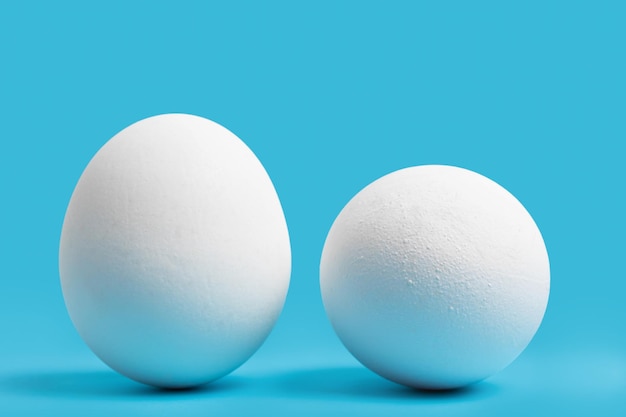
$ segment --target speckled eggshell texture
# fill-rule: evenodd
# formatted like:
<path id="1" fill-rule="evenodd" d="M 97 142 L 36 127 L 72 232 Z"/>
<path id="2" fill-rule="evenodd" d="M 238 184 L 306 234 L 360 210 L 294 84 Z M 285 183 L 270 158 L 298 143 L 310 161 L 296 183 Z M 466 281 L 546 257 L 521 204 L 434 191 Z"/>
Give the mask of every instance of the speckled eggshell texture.
<path id="1" fill-rule="evenodd" d="M 123 130 L 103 146 L 86 167 L 74 191 L 66 213 L 61 236 L 59 257 L 62 288 L 68 312 L 79 333 L 90 348 L 110 367 L 135 380 L 160 387 L 181 388 L 202 384 L 228 374 L 251 356 L 269 334 L 284 304 L 290 278 L 291 258 L 288 230 L 278 196 L 266 171 L 251 150 L 231 132 L 216 123 L 200 117 L 182 114 L 166 114 L 142 120 Z"/>
<path id="2" fill-rule="evenodd" d="M 429 389 L 444 389 L 461 387 L 486 378 L 507 366 L 525 349 L 540 325 L 547 305 L 550 282 L 549 260 L 541 234 L 530 215 L 516 198 L 493 181 L 472 171 L 451 166 L 427 165 L 398 170 L 377 180 L 358 193 L 339 214 L 326 239 L 321 261 L 320 282 L 324 305 L 334 329 L 348 350 L 364 365 L 384 377 L 405 385 Z"/>

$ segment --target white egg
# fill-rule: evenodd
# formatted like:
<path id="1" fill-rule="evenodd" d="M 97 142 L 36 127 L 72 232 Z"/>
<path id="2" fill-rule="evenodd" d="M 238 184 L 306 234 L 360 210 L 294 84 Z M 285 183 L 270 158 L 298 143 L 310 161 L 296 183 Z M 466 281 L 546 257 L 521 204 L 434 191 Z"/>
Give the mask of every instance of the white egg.
<path id="1" fill-rule="evenodd" d="M 270 178 L 252 151 L 229 130 L 204 118 L 182 114 L 166 114 L 145 119 L 126 128 L 104 145 L 92 159 L 80 178 L 67 209 L 61 235 L 59 259 L 62 290 L 70 317 L 82 338 L 98 357 L 115 370 L 135 380 L 160 387 L 177 388 L 199 385 L 224 376 L 239 366 L 253 354 L 269 334 L 283 307 L 290 279 L 291 256 L 288 232 L 282 208 Z"/>
<path id="2" fill-rule="evenodd" d="M 519 201 L 498 184 L 472 171 L 450 166 L 429 165 L 403 169 L 380 178 L 358 193 L 339 214 L 326 239 L 320 266 L 321 291 L 328 316 L 338 336 L 350 352 L 367 367 L 384 377 L 405 385 L 429 389 L 457 388 L 484 379 L 507 366 L 525 349 L 540 325 L 547 305 L 550 281 L 549 260 L 541 234 L 532 218 Z"/>

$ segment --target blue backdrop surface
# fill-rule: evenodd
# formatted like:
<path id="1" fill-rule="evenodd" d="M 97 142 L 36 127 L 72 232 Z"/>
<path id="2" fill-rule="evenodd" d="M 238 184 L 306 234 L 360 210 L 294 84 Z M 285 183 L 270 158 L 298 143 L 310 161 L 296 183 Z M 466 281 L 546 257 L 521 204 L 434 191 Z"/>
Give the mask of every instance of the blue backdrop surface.
<path id="1" fill-rule="evenodd" d="M 0 86 L 2 213 L 2 273 L 0 277 L 0 416 L 169 415 L 510 415 L 626 416 L 626 282 L 624 272 L 626 117 L 626 6 L 620 1 L 434 2 L 224 2 L 189 1 L 23 2 L 0 4 Z M 168 112 L 193 113 L 219 122 L 243 139 L 267 168 L 282 201 L 291 234 L 293 257 L 292 281 L 285 308 L 273 333 L 255 356 L 234 373 L 205 388 L 182 392 L 162 392 L 132 382 L 103 366 L 80 340 L 65 311 L 58 276 L 58 244 L 65 209 L 77 180 L 93 154 L 118 131 L 141 118 Z M 402 167 L 432 163 L 462 166 L 488 176 L 508 189 L 526 206 L 543 233 L 551 260 L 552 282 L 551 297 L 543 325 L 526 351 L 508 369 L 468 389 L 449 393 L 416 392 L 384 380 L 359 365 L 342 347 L 326 318 L 319 293 L 318 268 L 323 241 L 336 215 L 353 195 L 376 178 Z"/>

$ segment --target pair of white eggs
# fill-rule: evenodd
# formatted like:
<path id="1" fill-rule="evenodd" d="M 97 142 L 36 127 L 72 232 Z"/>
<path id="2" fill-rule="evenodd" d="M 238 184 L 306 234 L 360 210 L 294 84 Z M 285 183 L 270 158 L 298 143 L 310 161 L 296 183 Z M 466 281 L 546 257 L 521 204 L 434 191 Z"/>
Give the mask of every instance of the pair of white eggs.
<path id="1" fill-rule="evenodd" d="M 270 178 L 251 150 L 229 130 L 204 118 L 180 113 L 151 117 L 127 127 L 102 147 L 82 174 L 69 203 L 62 230 L 59 259 L 63 294 L 71 319 L 84 341 L 111 368 L 137 381 L 160 387 L 183 388 L 206 383 L 228 374 L 248 359 L 266 339 L 282 309 L 290 282 L 291 254 L 288 230 L 281 205 Z M 359 361 L 385 378 L 414 387 L 436 389 L 460 387 L 488 377 L 513 361 L 531 340 L 542 320 L 549 294 L 549 261 L 541 234 L 525 208 L 503 188 L 479 174 L 457 167 L 430 165 L 404 169 L 382 177 L 358 193 L 339 214 L 326 239 L 320 265 L 321 294 L 329 319 L 342 342 Z"/>

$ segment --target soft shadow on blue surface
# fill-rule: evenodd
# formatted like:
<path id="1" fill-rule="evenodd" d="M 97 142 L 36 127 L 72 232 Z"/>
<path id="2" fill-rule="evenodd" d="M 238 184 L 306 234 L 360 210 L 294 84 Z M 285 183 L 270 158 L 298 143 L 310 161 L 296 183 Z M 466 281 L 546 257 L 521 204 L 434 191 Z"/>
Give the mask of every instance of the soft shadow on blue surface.
<path id="1" fill-rule="evenodd" d="M 249 397 L 311 399 L 342 401 L 379 402 L 448 403 L 473 401 L 490 397 L 498 392 L 498 386 L 487 382 L 483 382 L 461 389 L 442 391 L 417 390 L 390 382 L 361 367 L 335 367 L 304 369 L 251 376 L 231 375 L 217 381 L 193 389 L 177 390 L 167 390 L 155 388 L 134 382 L 112 371 L 104 370 L 27 372 L 10 375 L 0 380 L 0 391 L 21 396 L 55 398 L 59 399 L 112 400 L 132 401 L 136 400 L 163 401 L 186 399 L 203 399 L 223 397 Z"/>
<path id="2" fill-rule="evenodd" d="M 208 395 L 221 394 L 235 389 L 241 384 L 242 378 L 230 377 L 192 389 L 178 390 L 165 390 L 137 383 L 122 376 L 112 371 L 104 370 L 97 371 L 51 371 L 39 373 L 34 372 L 11 375 L 0 381 L 0 387 L 3 391 L 20 395 L 78 399 L 97 398 L 103 399 L 120 398 L 164 399 L 168 398 L 172 399 L 206 394 Z"/>
<path id="3" fill-rule="evenodd" d="M 339 367 L 337 368 L 322 368 L 303 370 L 298 370 L 278 375 L 273 378 L 276 391 L 291 397 L 312 397 L 368 401 L 378 401 L 447 402 L 470 401 L 492 396 L 498 392 L 498 386 L 488 382 L 483 382 L 459 389 L 434 391 L 414 389 L 391 382 L 362 367 Z"/>

